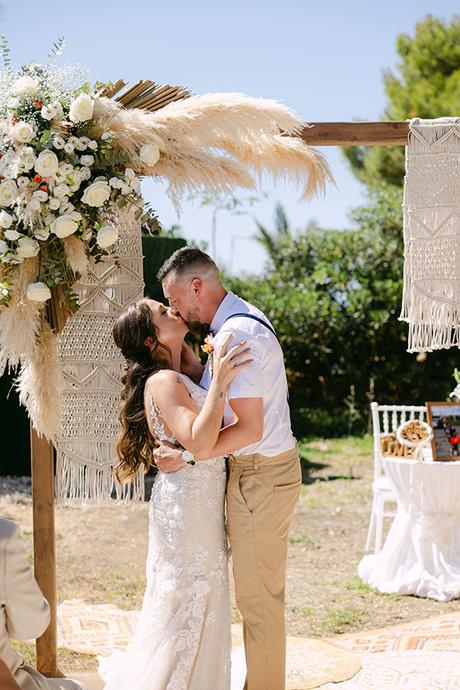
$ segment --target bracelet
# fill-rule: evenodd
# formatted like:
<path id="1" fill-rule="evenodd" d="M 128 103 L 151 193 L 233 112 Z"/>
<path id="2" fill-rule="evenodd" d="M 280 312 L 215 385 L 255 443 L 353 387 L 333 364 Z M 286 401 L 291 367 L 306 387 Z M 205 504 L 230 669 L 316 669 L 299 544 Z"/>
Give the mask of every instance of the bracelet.
<path id="1" fill-rule="evenodd" d="M 190 451 L 186 450 L 183 450 L 181 454 L 182 459 L 188 464 L 190 465 L 194 465 L 197 463 L 196 462 L 193 455 Z"/>

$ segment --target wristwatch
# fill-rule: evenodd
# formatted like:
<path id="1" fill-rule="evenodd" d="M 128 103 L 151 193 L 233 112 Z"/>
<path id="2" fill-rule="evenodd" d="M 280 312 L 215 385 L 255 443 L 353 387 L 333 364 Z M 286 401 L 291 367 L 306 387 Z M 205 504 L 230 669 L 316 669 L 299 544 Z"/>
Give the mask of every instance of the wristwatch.
<path id="1" fill-rule="evenodd" d="M 186 450 L 183 450 L 181 454 L 182 459 L 188 464 L 192 465 L 196 464 L 196 462 L 193 455 L 190 451 Z"/>

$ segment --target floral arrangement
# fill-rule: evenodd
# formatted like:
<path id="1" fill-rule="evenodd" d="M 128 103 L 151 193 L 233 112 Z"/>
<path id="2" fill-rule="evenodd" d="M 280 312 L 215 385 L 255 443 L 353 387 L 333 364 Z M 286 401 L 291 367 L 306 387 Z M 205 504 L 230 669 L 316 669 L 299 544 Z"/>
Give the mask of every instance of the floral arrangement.
<path id="1" fill-rule="evenodd" d="M 232 192 L 235 188 L 254 189 L 257 179 L 267 173 L 301 187 L 303 200 L 324 189 L 332 175 L 323 154 L 307 146 L 299 136 L 306 123 L 293 111 L 276 102 L 232 92 L 192 96 L 182 87 L 161 86 L 145 79 L 130 87 L 120 80 L 114 83 L 90 85 L 87 70 L 80 66 L 57 66 L 57 60 L 64 47 L 63 39 L 56 42 L 47 64 L 29 64 L 16 71 L 12 70 L 6 40 L 0 36 L 0 57 L 3 53 L 4 68 L 0 73 L 0 376 L 7 366 L 20 369 L 17 384 L 21 398 L 36 429 L 52 440 L 59 430 L 61 372 L 57 351 L 56 334 L 79 306 L 75 290 L 75 281 L 84 279 L 93 262 L 116 260 L 117 240 L 122 217 L 130 232 L 138 232 L 142 222 L 150 231 L 159 229 L 159 222 L 148 204 L 144 204 L 140 194 L 140 178 L 145 175 L 168 182 L 167 192 L 178 209 L 182 195 L 205 191 L 209 195 Z"/>
<path id="2" fill-rule="evenodd" d="M 26 298 L 32 302 L 43 303 L 50 299 L 53 287 L 60 286 L 69 308 L 73 311 L 78 307 L 71 287 L 79 273 L 84 272 L 89 258 L 99 261 L 116 242 L 118 235 L 113 209 L 135 207 L 136 218 L 144 214 L 139 179 L 129 164 L 129 155 L 113 147 L 115 136 L 109 129 L 98 134 L 94 134 L 94 105 L 100 83 L 92 93 L 88 81 L 75 86 L 82 70 L 58 69 L 52 64 L 42 66 L 31 64 L 22 68 L 18 75 L 8 70 L 1 77 L 0 133 L 0 305 L 10 301 L 14 287 L 13 277 L 18 265 L 27 259 L 38 257 L 35 274 L 26 288 Z M 139 151 L 140 158 L 153 166 L 159 158 L 159 148 L 147 143 Z"/>

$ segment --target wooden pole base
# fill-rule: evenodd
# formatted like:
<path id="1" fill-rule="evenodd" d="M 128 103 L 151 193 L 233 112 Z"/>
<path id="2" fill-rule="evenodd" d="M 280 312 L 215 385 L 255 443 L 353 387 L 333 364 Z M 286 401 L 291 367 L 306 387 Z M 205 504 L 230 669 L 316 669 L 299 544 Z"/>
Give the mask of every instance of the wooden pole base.
<path id="1" fill-rule="evenodd" d="M 39 436 L 30 424 L 32 484 L 35 577 L 42 592 L 49 603 L 51 612 L 51 621 L 47 629 L 36 642 L 37 658 L 37 670 L 48 677 L 57 677 L 63 674 L 58 673 L 57 662 L 57 600 L 56 577 L 55 532 L 54 497 L 54 449 L 52 443 Z"/>

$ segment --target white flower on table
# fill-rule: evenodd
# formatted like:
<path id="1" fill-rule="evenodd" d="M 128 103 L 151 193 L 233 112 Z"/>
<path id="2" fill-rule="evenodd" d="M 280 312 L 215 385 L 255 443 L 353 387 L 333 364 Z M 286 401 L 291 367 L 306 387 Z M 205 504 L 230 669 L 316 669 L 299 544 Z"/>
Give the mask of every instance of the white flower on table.
<path id="1" fill-rule="evenodd" d="M 24 75 L 13 82 L 11 90 L 14 95 L 19 96 L 32 96 L 36 95 L 39 86 L 37 81 L 28 75 Z"/>
<path id="2" fill-rule="evenodd" d="M 76 232 L 78 228 L 78 222 L 69 214 L 64 214 L 56 219 L 52 224 L 50 229 L 57 237 L 62 238 L 68 237 Z"/>
<path id="3" fill-rule="evenodd" d="M 45 150 L 40 153 L 35 162 L 34 168 L 38 174 L 42 177 L 46 178 L 54 176 L 57 171 L 59 167 L 59 160 L 54 152 L 49 150 Z"/>
<path id="4" fill-rule="evenodd" d="M 90 120 L 93 116 L 94 102 L 88 94 L 82 93 L 71 103 L 69 113 L 69 118 L 72 122 L 77 123 Z"/>
<path id="5" fill-rule="evenodd" d="M 12 205 L 16 199 L 18 194 L 18 188 L 16 184 L 13 180 L 4 180 L 0 185 L 0 207 L 6 207 Z"/>
<path id="6" fill-rule="evenodd" d="M 96 240 L 98 245 L 102 248 L 106 248 L 112 245 L 117 241 L 118 237 L 118 231 L 116 227 L 106 224 L 101 227 L 98 231 Z"/>
<path id="7" fill-rule="evenodd" d="M 7 212 L 3 210 L 0 213 L 0 227 L 6 229 L 10 228 L 13 222 L 13 216 L 11 215 Z"/>
<path id="8" fill-rule="evenodd" d="M 18 240 L 16 252 L 19 257 L 24 258 L 30 258 L 35 256 L 39 253 L 40 249 L 39 243 L 31 237 L 23 237 Z"/>
<path id="9" fill-rule="evenodd" d="M 108 181 L 96 181 L 88 186 L 85 190 L 83 195 L 81 201 L 86 204 L 93 207 L 101 207 L 110 197 L 111 193 L 111 189 L 107 182 Z"/>
<path id="10" fill-rule="evenodd" d="M 20 121 L 11 126 L 9 131 L 9 135 L 11 139 L 20 143 L 29 143 L 34 139 L 35 135 L 35 131 L 33 127 L 30 123 L 24 121 Z"/>
<path id="11" fill-rule="evenodd" d="M 51 292 L 47 285 L 39 281 L 28 285 L 26 293 L 26 297 L 31 301 L 42 303 L 46 302 L 47 300 L 51 298 Z"/>
<path id="12" fill-rule="evenodd" d="M 155 144 L 145 144 L 140 148 L 139 155 L 142 161 L 146 163 L 150 167 L 155 165 L 158 161 L 160 157 L 160 151 L 159 147 Z"/>

